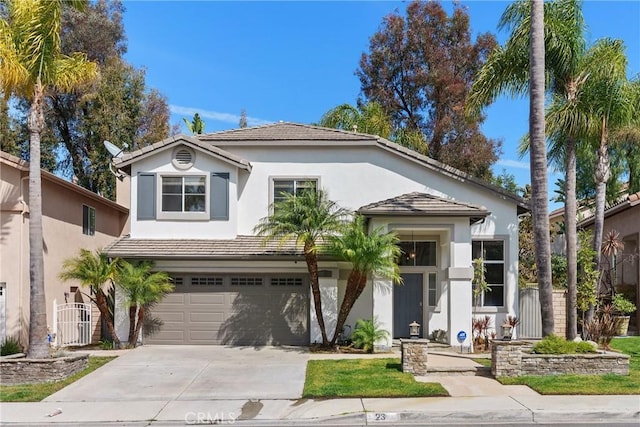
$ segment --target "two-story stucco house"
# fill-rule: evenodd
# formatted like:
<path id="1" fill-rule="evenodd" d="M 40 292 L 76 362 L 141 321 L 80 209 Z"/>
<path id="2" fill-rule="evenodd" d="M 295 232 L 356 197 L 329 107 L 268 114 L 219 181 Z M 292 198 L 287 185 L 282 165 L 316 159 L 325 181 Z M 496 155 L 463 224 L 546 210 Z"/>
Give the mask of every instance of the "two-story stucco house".
<path id="1" fill-rule="evenodd" d="M 518 213 L 526 208 L 518 197 L 377 136 L 290 123 L 279 123 L 190 137 L 177 136 L 117 158 L 116 167 L 128 176 L 119 186 L 119 201 L 131 207 L 131 234 L 117 240 L 106 249 L 109 256 L 154 260 L 158 269 L 169 272 L 175 280 L 176 290 L 154 308 L 154 314 L 164 321 L 162 330 L 144 342 L 175 344 L 307 344 L 321 340 L 310 298 L 306 266 L 301 250 L 293 245 L 262 244 L 262 238 L 253 235 L 254 227 L 283 192 L 295 193 L 309 187 L 324 189 L 332 201 L 366 216 L 370 228 L 382 226 L 399 234 L 405 254 L 399 261 L 404 284 L 400 286 L 373 276 L 346 323 L 353 326 L 358 318 L 377 319 L 393 338 L 408 337 L 410 322 L 420 322 L 424 336 L 437 329 L 446 330 L 449 341 L 456 344 L 459 330 L 468 333 L 463 345 L 470 346 L 472 316 L 489 314 L 499 326 L 506 315 L 517 313 Z M 323 312 L 331 335 L 350 266 L 321 256 L 320 269 Z M 472 258 L 484 257 L 491 291 L 481 296 L 479 306 L 472 304 Z"/>
<path id="2" fill-rule="evenodd" d="M 90 250 L 101 249 L 126 232 L 128 213 L 127 208 L 46 171 L 42 171 L 42 202 L 44 257 L 44 270 L 47 322 L 51 332 L 55 333 L 58 329 L 54 322 L 53 303 L 90 302 L 86 295 L 90 290 L 79 288 L 78 282 L 64 282 L 58 278 L 64 260 L 77 256 L 81 247 Z M 28 343 L 28 336 L 30 289 L 29 262 L 29 216 L 28 191 L 29 163 L 7 153 L 0 151 L 0 342 L 7 337 L 18 338 L 24 346 Z M 101 332 L 98 311 L 94 306 L 91 333 L 92 342 L 97 342 L 101 337 Z"/>

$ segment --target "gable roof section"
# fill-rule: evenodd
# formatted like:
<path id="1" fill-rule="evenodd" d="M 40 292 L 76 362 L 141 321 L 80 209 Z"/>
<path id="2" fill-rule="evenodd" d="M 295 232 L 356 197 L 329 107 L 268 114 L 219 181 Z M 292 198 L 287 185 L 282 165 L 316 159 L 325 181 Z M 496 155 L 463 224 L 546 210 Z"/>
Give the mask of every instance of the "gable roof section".
<path id="1" fill-rule="evenodd" d="M 375 146 L 397 155 L 418 163 L 423 166 L 462 182 L 467 182 L 490 191 L 499 197 L 514 202 L 518 207 L 518 213 L 523 213 L 529 210 L 527 202 L 522 198 L 499 187 L 472 176 L 464 172 L 376 135 L 372 135 L 330 128 L 286 122 L 281 122 L 260 126 L 223 131 L 209 134 L 197 135 L 198 140 L 221 146 L 239 146 L 300 145 L 326 145 Z"/>
<path id="2" fill-rule="evenodd" d="M 46 180 L 100 203 L 125 214 L 130 213 L 128 208 L 76 184 L 59 177 L 45 170 L 41 170 L 41 175 L 42 179 Z M 30 167 L 30 163 L 22 159 L 0 150 L 0 163 L 24 172 L 28 172 Z"/>
<path id="3" fill-rule="evenodd" d="M 203 142 L 198 139 L 184 135 L 176 135 L 137 150 L 127 153 L 120 157 L 114 158 L 114 165 L 118 168 L 125 168 L 137 161 L 178 145 L 182 144 L 192 148 L 209 154 L 216 158 L 231 164 L 239 168 L 251 171 L 251 164 L 246 160 L 211 144 Z"/>
<path id="4" fill-rule="evenodd" d="M 413 192 L 363 206 L 357 212 L 368 216 L 375 215 L 414 215 L 418 214 L 426 216 L 456 216 L 483 217 L 491 214 L 485 207 L 451 200 L 424 193 Z"/>
<path id="5" fill-rule="evenodd" d="M 136 239 L 125 236 L 116 240 L 103 250 L 108 256 L 125 258 L 180 259 L 237 259 L 279 257 L 288 256 L 297 258 L 304 255 L 303 248 L 294 241 L 286 241 L 281 245 L 276 241 L 269 241 L 265 243 L 263 238 L 258 236 L 240 236 L 234 239 L 215 240 L 207 239 Z"/>

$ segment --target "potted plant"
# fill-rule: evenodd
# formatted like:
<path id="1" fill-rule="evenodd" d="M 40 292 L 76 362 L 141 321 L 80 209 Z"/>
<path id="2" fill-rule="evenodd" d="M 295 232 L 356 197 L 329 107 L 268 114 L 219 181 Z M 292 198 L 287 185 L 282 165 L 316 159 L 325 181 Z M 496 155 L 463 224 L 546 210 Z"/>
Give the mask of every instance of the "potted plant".
<path id="1" fill-rule="evenodd" d="M 627 334 L 629 323 L 630 318 L 629 314 L 636 310 L 636 306 L 622 294 L 618 293 L 619 294 L 615 294 L 612 300 L 612 307 L 616 314 L 614 318 L 616 323 L 616 335 L 622 336 L 626 336 Z"/>

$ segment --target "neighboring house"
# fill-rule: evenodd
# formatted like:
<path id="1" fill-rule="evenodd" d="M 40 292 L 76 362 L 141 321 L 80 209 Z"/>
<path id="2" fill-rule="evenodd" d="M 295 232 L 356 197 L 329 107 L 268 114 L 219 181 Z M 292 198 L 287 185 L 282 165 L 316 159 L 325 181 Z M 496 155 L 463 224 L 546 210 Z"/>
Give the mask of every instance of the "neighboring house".
<path id="1" fill-rule="evenodd" d="M 47 315 L 47 322 L 51 331 L 55 332 L 57 328 L 53 324 L 53 300 L 60 304 L 66 302 L 88 302 L 88 297 L 81 295 L 89 289 L 78 289 L 78 284 L 59 280 L 58 276 L 64 260 L 78 255 L 80 247 L 91 250 L 104 247 L 122 234 L 126 226 L 128 215 L 128 209 L 77 185 L 60 178 L 46 171 L 42 171 L 42 201 L 44 252 L 44 273 Z M 29 305 L 30 296 L 29 255 L 29 220 L 28 187 L 29 163 L 4 152 L 0 152 L 0 326 L 0 340 L 10 337 L 19 337 L 24 345 L 28 342 Z M 92 334 L 95 339 L 99 339 L 98 314 L 94 318 Z"/>
<path id="2" fill-rule="evenodd" d="M 613 204 L 607 207 L 604 216 L 603 239 L 605 240 L 608 233 L 613 230 L 619 234 L 619 238 L 625 246 L 622 252 L 612 256 L 603 255 L 603 264 L 607 266 L 606 281 L 612 282 L 619 291 L 627 287 L 626 292 L 635 295 L 635 305 L 640 308 L 640 264 L 639 260 L 640 228 L 640 192 L 632 194 L 626 194 L 621 197 Z M 591 215 L 577 224 L 579 228 L 593 229 L 594 217 Z M 635 318 L 635 329 L 632 322 L 631 330 L 640 331 L 640 316 L 636 309 Z"/>
<path id="3" fill-rule="evenodd" d="M 159 344 L 287 344 L 302 345 L 321 341 L 309 290 L 308 275 L 301 249 L 290 242 L 280 247 L 277 241 L 266 245 L 252 230 L 283 192 L 298 193 L 306 188 L 323 188 L 332 201 L 366 216 L 370 228 L 381 226 L 398 234 L 405 254 L 399 261 L 404 285 L 394 286 L 389 280 L 373 277 L 346 321 L 352 327 L 357 319 L 376 319 L 392 338 L 408 337 L 410 322 L 421 323 L 423 337 L 438 329 L 447 331 L 448 342 L 458 344 L 456 337 L 460 330 L 468 335 L 461 345 L 470 347 L 472 315 L 490 315 L 499 327 L 507 314 L 517 314 L 518 213 L 527 210 L 521 199 L 501 189 L 382 138 L 358 133 L 283 122 L 275 124 L 195 136 L 176 136 L 116 158 L 116 167 L 127 175 L 118 188 L 118 201 L 130 207 L 131 234 L 113 242 L 105 251 L 112 257 L 155 260 L 157 269 L 171 273 L 177 288 L 152 310 L 163 323 L 161 330 L 144 342 Z M 320 282 L 327 333 L 332 334 L 350 266 L 329 257 L 320 257 Z M 492 291 L 481 296 L 478 308 L 472 306 L 472 259 L 476 257 L 483 257 Z M 126 337 L 126 320 L 118 326 Z M 391 340 L 378 344 L 390 347 Z"/>

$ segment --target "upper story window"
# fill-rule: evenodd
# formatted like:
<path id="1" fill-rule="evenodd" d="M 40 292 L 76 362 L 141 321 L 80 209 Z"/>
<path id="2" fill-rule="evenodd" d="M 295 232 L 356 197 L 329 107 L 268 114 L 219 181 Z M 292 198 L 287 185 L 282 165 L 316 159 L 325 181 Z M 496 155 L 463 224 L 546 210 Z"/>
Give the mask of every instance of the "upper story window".
<path id="1" fill-rule="evenodd" d="M 397 262 L 399 266 L 437 266 L 437 246 L 435 241 L 402 241 L 398 245 L 402 251 L 402 253 Z"/>
<path id="2" fill-rule="evenodd" d="M 309 190 L 315 191 L 317 188 L 317 178 L 298 178 L 294 179 L 290 178 L 278 178 L 273 180 L 273 202 L 276 203 L 285 199 L 287 194 L 296 195 L 301 195 L 304 191 Z"/>
<path id="3" fill-rule="evenodd" d="M 83 204 L 83 234 L 92 236 L 95 235 L 95 225 L 96 217 L 95 208 Z"/>
<path id="4" fill-rule="evenodd" d="M 478 298 L 477 305 L 487 307 L 500 307 L 504 306 L 505 270 L 505 242 L 502 240 L 474 240 L 472 243 L 472 259 L 482 259 L 485 270 L 485 279 L 488 284 L 491 291 L 482 293 Z"/>
<path id="5" fill-rule="evenodd" d="M 206 175 L 199 175 L 197 176 L 162 176 L 162 203 L 161 208 L 162 212 L 206 212 Z"/>

